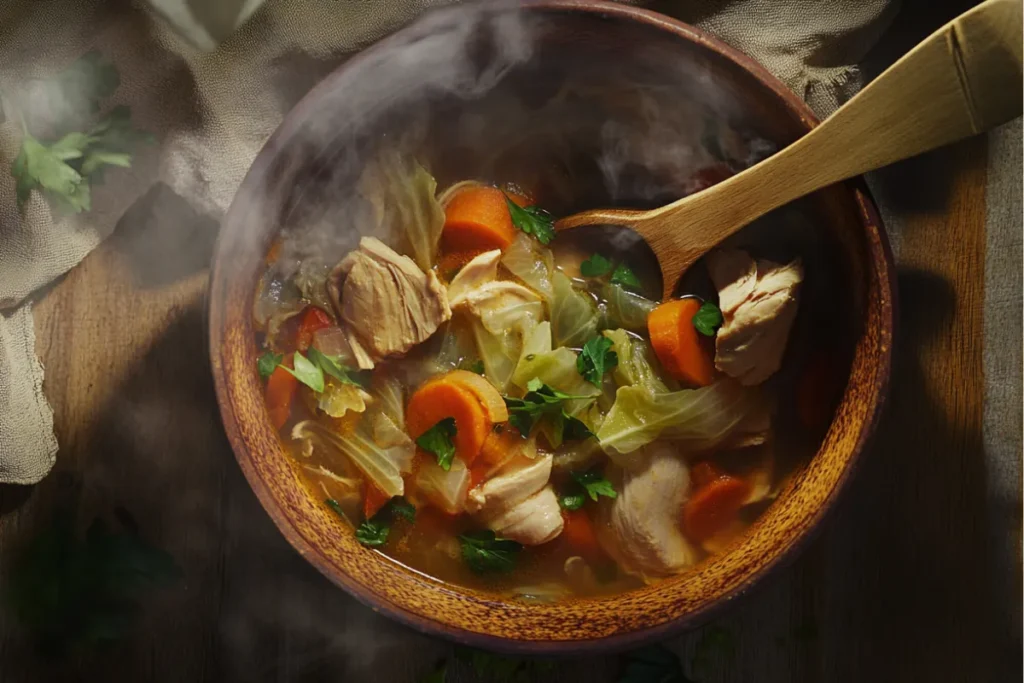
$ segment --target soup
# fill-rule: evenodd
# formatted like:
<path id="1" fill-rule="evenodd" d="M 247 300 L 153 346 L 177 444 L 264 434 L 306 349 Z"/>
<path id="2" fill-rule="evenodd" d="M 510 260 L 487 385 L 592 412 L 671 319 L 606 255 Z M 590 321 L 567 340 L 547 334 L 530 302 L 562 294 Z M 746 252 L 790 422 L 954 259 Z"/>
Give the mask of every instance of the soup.
<path id="1" fill-rule="evenodd" d="M 659 271 L 645 245 L 624 231 L 591 229 L 556 235 L 550 215 L 528 189 L 496 179 L 455 182 L 439 192 L 432 174 L 410 157 L 384 153 L 368 166 L 361 178 L 368 213 L 360 241 L 331 267 L 280 266 L 280 243 L 271 248 L 254 309 L 268 414 L 312 494 L 346 521 L 362 545 L 437 579 L 532 601 L 616 593 L 681 572 L 736 541 L 772 500 L 795 463 L 812 452 L 829 420 L 837 376 L 827 354 L 789 351 L 808 331 L 798 320 L 813 272 L 796 254 L 764 256 L 757 244 L 717 249 L 692 269 L 675 298 L 658 302 Z M 721 163 L 704 168 L 686 183 L 687 191 L 697 191 L 733 172 Z M 391 226 L 379 240 L 371 226 Z"/>

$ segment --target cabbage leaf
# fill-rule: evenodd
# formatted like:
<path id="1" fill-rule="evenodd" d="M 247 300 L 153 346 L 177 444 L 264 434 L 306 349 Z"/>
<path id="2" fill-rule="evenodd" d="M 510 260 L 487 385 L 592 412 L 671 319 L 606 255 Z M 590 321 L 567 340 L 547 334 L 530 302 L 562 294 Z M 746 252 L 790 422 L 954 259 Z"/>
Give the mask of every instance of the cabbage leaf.
<path id="1" fill-rule="evenodd" d="M 336 432 L 314 420 L 306 420 L 298 423 L 293 427 L 291 435 L 295 440 L 309 439 L 317 447 L 332 449 L 339 451 L 355 464 L 364 475 L 389 497 L 404 494 L 404 484 L 401 473 L 410 470 L 415 449 L 403 447 L 383 448 L 378 445 L 362 426 L 347 435 Z"/>
<path id="2" fill-rule="evenodd" d="M 675 384 L 670 385 L 656 368 L 653 352 L 646 340 L 630 335 L 625 329 L 606 330 L 603 334 L 613 342 L 613 348 L 618 358 L 618 363 L 612 370 L 612 377 L 619 386 L 639 385 L 655 392 L 666 392 L 676 388 Z"/>
<path id="3" fill-rule="evenodd" d="M 553 280 L 554 268 L 553 256 L 551 250 L 543 246 L 536 240 L 521 232 L 505 251 L 501 262 L 510 272 L 535 291 L 546 301 L 551 302 L 554 296 Z"/>
<path id="4" fill-rule="evenodd" d="M 615 402 L 597 432 L 601 446 L 615 460 L 617 455 L 628 454 L 660 438 L 666 438 L 685 442 L 694 449 L 710 448 L 724 440 L 745 418 L 760 406 L 759 393 L 729 380 L 722 380 L 708 387 L 670 392 L 651 391 L 642 385 L 624 386 L 617 389 Z"/>
<path id="5" fill-rule="evenodd" d="M 561 272 L 555 272 L 552 278 L 553 284 L 553 299 L 551 305 L 551 318 L 553 338 L 555 346 L 581 347 L 590 338 L 596 334 L 598 326 L 598 311 L 596 303 L 589 295 L 576 289 L 569 278 Z"/>
<path id="6" fill-rule="evenodd" d="M 607 283 L 602 286 L 600 293 L 602 317 L 601 324 L 602 329 L 617 328 L 623 328 L 635 332 L 646 332 L 648 314 L 656 307 L 657 303 L 638 294 L 629 291 L 619 284 Z"/>
<path id="7" fill-rule="evenodd" d="M 515 369 L 522 345 L 518 334 L 509 332 L 498 335 L 493 334 L 478 319 L 471 319 L 471 326 L 479 355 L 484 365 L 486 378 L 501 392 L 505 391 Z"/>

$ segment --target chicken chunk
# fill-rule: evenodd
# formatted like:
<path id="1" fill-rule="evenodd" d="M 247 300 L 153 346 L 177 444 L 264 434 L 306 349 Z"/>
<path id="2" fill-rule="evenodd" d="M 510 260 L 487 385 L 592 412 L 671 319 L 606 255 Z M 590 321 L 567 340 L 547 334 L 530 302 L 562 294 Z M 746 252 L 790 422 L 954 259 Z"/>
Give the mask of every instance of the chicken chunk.
<path id="1" fill-rule="evenodd" d="M 499 474 L 489 479 L 470 491 L 465 508 L 471 513 L 495 514 L 503 510 L 509 509 L 539 491 L 549 480 L 552 467 L 552 455 L 546 454 L 535 458 L 521 456 L 515 461 L 501 470 Z"/>
<path id="2" fill-rule="evenodd" d="M 527 287 L 511 281 L 497 280 L 497 269 L 501 256 L 500 249 L 480 254 L 464 266 L 451 282 L 447 291 L 451 309 L 465 308 L 480 319 L 486 329 L 496 335 L 512 330 L 522 335 L 533 329 L 544 316 L 544 309 L 541 297 Z"/>
<path id="3" fill-rule="evenodd" d="M 622 472 L 622 479 L 617 498 L 603 504 L 601 514 L 609 532 L 601 535 L 602 544 L 627 572 L 646 578 L 667 576 L 677 572 L 696 561 L 697 553 L 681 531 L 681 516 L 689 485 L 689 471 L 682 458 L 672 447 L 662 443 L 654 443 L 639 452 L 635 468 Z"/>
<path id="4" fill-rule="evenodd" d="M 564 523 L 556 496 L 551 485 L 547 484 L 537 492 L 507 510 L 502 510 L 494 515 L 484 515 L 481 519 L 485 525 L 501 537 L 514 540 L 524 545 L 539 545 L 555 539 L 562 531 Z"/>
<path id="5" fill-rule="evenodd" d="M 499 535 L 527 545 L 538 545 L 553 539 L 562 531 L 563 523 L 558 502 L 548 481 L 552 465 L 552 455 L 546 454 L 535 457 L 520 455 L 500 470 L 498 474 L 470 491 L 465 504 L 466 510 Z"/>
<path id="6" fill-rule="evenodd" d="M 396 252 L 374 237 L 363 237 L 359 249 L 349 254 L 334 268 L 328 280 L 328 291 L 338 316 L 344 324 L 355 359 L 361 368 L 387 357 L 400 355 L 427 338 L 444 322 L 451 318 L 451 313 L 445 289 L 433 272 L 424 273 L 413 260 Z"/>
<path id="7" fill-rule="evenodd" d="M 724 322 L 717 334 L 715 364 L 719 370 L 748 386 L 763 382 L 779 369 L 790 331 L 797 312 L 799 286 L 803 279 L 803 269 L 799 260 L 783 265 L 765 260 L 755 260 L 742 250 L 719 250 L 708 255 L 708 267 L 711 278 L 718 292 Z"/>

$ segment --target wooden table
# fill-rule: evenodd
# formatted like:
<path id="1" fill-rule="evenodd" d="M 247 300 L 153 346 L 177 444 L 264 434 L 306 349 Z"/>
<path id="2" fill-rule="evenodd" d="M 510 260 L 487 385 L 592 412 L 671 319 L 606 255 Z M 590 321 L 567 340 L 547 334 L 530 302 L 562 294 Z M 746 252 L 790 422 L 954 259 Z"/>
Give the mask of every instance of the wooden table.
<path id="1" fill-rule="evenodd" d="M 147 602 L 137 630 L 116 650 L 57 664 L 38 661 L 8 617 L 0 612 L 0 682 L 40 681 L 413 681 L 448 651 L 448 646 L 399 627 L 358 604 L 308 566 L 279 535 L 243 480 L 220 426 L 205 347 L 203 293 L 212 231 L 168 192 L 157 191 L 126 214 L 113 237 L 43 296 L 36 309 L 36 331 L 61 450 L 54 472 L 35 488 L 0 487 L 0 573 L 19 544 L 49 519 L 56 505 L 78 492 L 83 520 L 121 504 L 133 512 L 144 535 L 172 553 L 184 571 L 184 582 Z M 1020 595 L 997 595 L 988 580 L 985 473 L 982 458 L 982 305 L 984 278 L 986 145 L 975 139 L 906 164 L 877 178 L 874 187 L 890 204 L 902 225 L 899 279 L 901 299 L 896 361 L 886 416 L 859 472 L 831 521 L 792 564 L 739 600 L 714 623 L 731 634 L 735 649 L 701 647 L 707 628 L 669 642 L 688 665 L 699 650 L 712 659 L 694 677 L 702 681 L 1020 681 Z M 558 662 L 546 680 L 612 681 L 616 659 Z M 1007 600 L 1017 600 L 1016 622 L 1002 622 Z M 475 680 L 463 666 L 448 680 Z M 170 261 L 192 265 L 173 272 L 165 268 Z"/>

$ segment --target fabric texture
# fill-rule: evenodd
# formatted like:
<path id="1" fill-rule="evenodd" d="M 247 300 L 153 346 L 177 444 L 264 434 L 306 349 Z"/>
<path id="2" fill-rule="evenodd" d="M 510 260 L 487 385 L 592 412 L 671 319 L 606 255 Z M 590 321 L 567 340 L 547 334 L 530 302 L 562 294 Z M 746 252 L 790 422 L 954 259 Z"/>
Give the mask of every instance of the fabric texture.
<path id="1" fill-rule="evenodd" d="M 30 308 L 32 294 L 69 270 L 112 232 L 120 216 L 156 183 L 163 183 L 213 222 L 223 215 L 253 158 L 287 111 L 313 85 L 349 55 L 405 24 L 430 6 L 448 3 L 428 0 L 373 1 L 271 0 L 265 3 L 213 0 L 199 3 L 176 0 L 149 0 L 149 11 L 123 0 L 10 0 L 0 8 L 0 90 L 4 112 L 0 124 L 0 270 L 0 482 L 32 483 L 45 475 L 54 462 L 57 446 L 52 431 L 52 413 L 41 390 L 43 370 L 33 354 L 34 337 Z M 679 18 L 711 32 L 761 62 L 809 102 L 820 116 L 827 115 L 862 85 L 856 64 L 888 25 L 896 3 L 885 0 L 695 0 L 671 10 Z M 117 67 L 120 84 L 98 104 L 102 112 L 122 104 L 131 105 L 131 124 L 154 135 L 156 143 L 135 147 L 131 169 L 110 168 L 103 183 L 92 183 L 92 209 L 57 219 L 40 192 L 32 192 L 22 210 L 17 207 L 15 181 L 6 168 L 18 154 L 25 119 L 38 137 L 49 131 L 35 129 L 41 84 L 93 49 Z"/>

